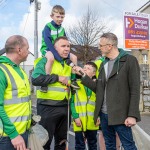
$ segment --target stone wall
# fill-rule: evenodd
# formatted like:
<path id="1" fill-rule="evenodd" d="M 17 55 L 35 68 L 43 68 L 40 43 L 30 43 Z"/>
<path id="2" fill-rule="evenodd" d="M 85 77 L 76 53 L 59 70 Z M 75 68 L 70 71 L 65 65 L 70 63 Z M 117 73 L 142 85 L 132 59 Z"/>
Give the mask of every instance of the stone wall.
<path id="1" fill-rule="evenodd" d="M 140 100 L 141 98 L 140 103 L 140 111 L 146 112 L 150 112 L 150 80 L 144 80 L 141 85 L 141 96 Z"/>

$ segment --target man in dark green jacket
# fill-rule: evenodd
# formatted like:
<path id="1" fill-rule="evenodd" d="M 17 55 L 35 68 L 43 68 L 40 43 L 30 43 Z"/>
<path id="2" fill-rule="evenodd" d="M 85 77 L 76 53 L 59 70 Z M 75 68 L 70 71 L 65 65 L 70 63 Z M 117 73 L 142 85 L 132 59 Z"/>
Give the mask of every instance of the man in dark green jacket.
<path id="1" fill-rule="evenodd" d="M 97 82 L 93 82 L 88 76 L 84 74 L 82 80 L 83 84 L 88 87 L 96 93 L 96 106 L 94 115 L 95 123 L 99 115 L 100 116 L 102 132 L 103 132 L 105 140 L 107 150 L 116 150 L 116 131 L 118 134 L 120 139 L 125 150 L 137 150 L 132 134 L 131 127 L 135 125 L 137 121 L 140 121 L 139 105 L 140 93 L 140 69 L 137 60 L 134 56 L 128 54 L 122 49 L 117 49 L 118 40 L 116 36 L 112 33 L 104 33 L 100 39 L 99 46 L 103 56 L 107 57 L 100 67 L 99 72 L 99 76 Z M 75 69 L 77 73 L 81 68 L 76 67 Z"/>

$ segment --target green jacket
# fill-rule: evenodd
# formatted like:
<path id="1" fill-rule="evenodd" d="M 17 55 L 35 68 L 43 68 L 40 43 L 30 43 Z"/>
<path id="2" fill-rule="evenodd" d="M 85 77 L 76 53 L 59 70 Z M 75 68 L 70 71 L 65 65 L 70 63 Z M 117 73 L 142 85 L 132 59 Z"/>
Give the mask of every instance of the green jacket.
<path id="1" fill-rule="evenodd" d="M 5 75 L 1 69 L 0 70 L 0 94 L 1 92 L 0 97 L 0 116 L 2 120 L 4 128 L 4 132 L 11 138 L 9 139 L 12 139 L 19 135 L 17 131 L 16 130 L 15 126 L 12 124 L 5 111 L 4 110 L 4 96 L 5 90 L 7 86 L 7 81 Z M 24 79 L 23 75 L 18 65 L 17 65 L 8 58 L 5 56 L 0 56 L 0 63 L 6 63 L 11 65 L 16 72 L 20 75 L 22 79 Z"/>

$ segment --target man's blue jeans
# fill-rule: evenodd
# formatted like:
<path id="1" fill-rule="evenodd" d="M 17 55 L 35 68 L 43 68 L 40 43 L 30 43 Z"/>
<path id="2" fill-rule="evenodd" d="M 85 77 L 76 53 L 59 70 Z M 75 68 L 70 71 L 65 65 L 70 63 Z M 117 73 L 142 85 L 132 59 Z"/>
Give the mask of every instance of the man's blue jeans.
<path id="1" fill-rule="evenodd" d="M 97 130 L 86 130 L 88 131 L 84 132 L 87 139 L 87 143 L 88 143 L 89 150 L 97 150 Z M 82 131 L 77 131 L 79 132 L 75 132 L 75 150 L 85 150 L 85 144 L 83 136 Z"/>
<path id="2" fill-rule="evenodd" d="M 117 132 L 120 139 L 123 147 L 124 149 L 125 150 L 137 150 L 136 145 L 135 147 L 135 142 L 133 141 L 133 137 L 131 127 L 127 127 L 123 124 L 119 125 L 108 125 L 108 115 L 101 112 L 100 114 L 101 126 L 105 141 L 106 147 L 107 150 L 116 150 L 116 132 Z"/>
<path id="3" fill-rule="evenodd" d="M 9 137 L 2 137 L 0 140 L 0 150 L 16 150 L 13 146 Z M 25 133 L 21 135 L 25 141 L 26 146 L 27 146 L 28 138 L 28 132 L 25 132 Z"/>

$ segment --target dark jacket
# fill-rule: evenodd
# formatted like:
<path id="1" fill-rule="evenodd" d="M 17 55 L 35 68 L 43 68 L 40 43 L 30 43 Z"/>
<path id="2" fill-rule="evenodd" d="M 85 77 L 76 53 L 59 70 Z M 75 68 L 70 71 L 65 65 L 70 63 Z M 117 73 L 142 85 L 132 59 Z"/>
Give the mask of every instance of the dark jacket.
<path id="1" fill-rule="evenodd" d="M 102 63 L 99 70 L 99 76 L 97 80 L 97 82 L 93 82 L 87 75 L 83 79 L 82 77 L 82 82 L 85 86 L 89 87 L 92 90 L 96 92 L 96 106 L 94 114 L 94 116 L 95 124 L 98 117 L 103 103 L 105 87 L 106 87 L 106 100 L 108 116 L 108 124 L 111 125 L 115 125 L 124 124 L 126 118 L 129 117 L 135 117 L 137 121 L 140 121 L 139 105 L 140 95 L 140 72 L 139 65 L 136 58 L 134 56 L 126 54 L 122 49 L 119 49 L 120 53 L 116 60 L 114 64 L 113 69 L 109 77 L 107 82 L 106 82 L 104 66 L 105 62 Z"/>

